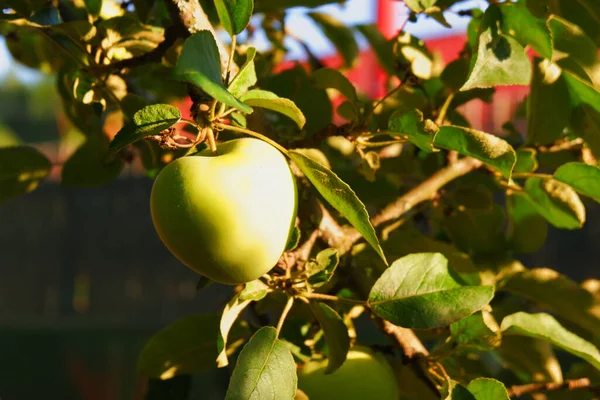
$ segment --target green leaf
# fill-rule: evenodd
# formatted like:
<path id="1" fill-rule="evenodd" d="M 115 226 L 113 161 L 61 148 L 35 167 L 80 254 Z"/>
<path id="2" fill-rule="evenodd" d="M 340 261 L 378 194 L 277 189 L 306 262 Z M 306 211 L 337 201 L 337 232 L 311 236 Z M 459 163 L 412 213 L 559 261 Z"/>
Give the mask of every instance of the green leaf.
<path id="1" fill-rule="evenodd" d="M 320 287 L 329 281 L 332 277 L 339 263 L 339 252 L 333 248 L 328 248 L 318 253 L 316 257 L 316 262 L 309 262 L 307 266 L 307 270 L 308 282 L 314 287 Z"/>
<path id="2" fill-rule="evenodd" d="M 412 74 L 421 79 L 427 80 L 431 78 L 433 73 L 434 65 L 433 57 L 425 45 L 423 41 L 407 32 L 402 32 L 397 36 L 394 47 L 394 54 L 396 59 L 396 63 L 401 70 L 405 70 L 409 65 Z"/>
<path id="3" fill-rule="evenodd" d="M 249 22 L 252 15 L 253 7 L 253 0 L 215 0 L 215 6 L 221 23 L 225 29 L 231 36 L 239 34 L 245 29 Z"/>
<path id="4" fill-rule="evenodd" d="M 501 14 L 495 5 L 491 5 L 486 11 L 482 25 L 483 29 L 478 38 L 477 51 L 473 56 L 469 76 L 466 83 L 462 86 L 461 91 L 477 88 L 487 88 L 502 85 L 529 85 L 531 78 L 531 65 L 528 57 L 524 49 L 516 39 L 498 32 L 495 26 L 497 17 L 501 19 L 501 15 L 495 16 L 494 13 Z M 487 20 L 492 20 L 485 25 Z"/>
<path id="5" fill-rule="evenodd" d="M 484 311 L 473 314 L 450 325 L 450 330 L 453 341 L 462 348 L 467 348 L 479 351 L 488 351 L 499 346 L 501 342 L 500 327 L 489 312 Z"/>
<path id="6" fill-rule="evenodd" d="M 61 24 L 63 21 L 58 9 L 55 7 L 50 6 L 46 6 L 35 12 L 29 19 L 30 21 L 43 26 L 51 26 Z"/>
<path id="7" fill-rule="evenodd" d="M 449 270 L 447 260 L 444 256 L 438 253 L 419 253 L 409 255 L 397 260 L 384 272 L 371 289 L 368 302 L 373 311 L 378 315 L 399 326 L 420 329 L 432 329 L 447 326 L 478 311 L 490 302 L 494 294 L 494 288 L 490 286 L 466 286 L 459 283 Z"/>
<path id="8" fill-rule="evenodd" d="M 256 84 L 257 80 L 255 69 L 254 59 L 256 54 L 256 49 L 253 47 L 249 47 L 246 52 L 246 60 L 239 70 L 237 74 L 230 83 L 228 89 L 230 93 L 237 97 L 242 96 L 248 89 Z"/>
<path id="9" fill-rule="evenodd" d="M 92 16 L 97 17 L 99 14 L 102 8 L 103 0 L 85 0 L 85 5 L 88 11 Z"/>
<path id="10" fill-rule="evenodd" d="M 600 112 L 600 91 L 593 86 L 590 82 L 584 80 L 575 74 L 569 71 L 563 71 L 562 75 L 567 82 L 572 101 L 574 106 L 584 103 L 588 105 L 597 112 Z"/>
<path id="11" fill-rule="evenodd" d="M 296 364 L 290 351 L 282 342 L 277 339 L 277 332 L 275 328 L 267 326 L 258 330 L 242 350 L 238 359 L 230 381 L 225 400 L 274 399 L 293 399 L 296 393 L 297 385 Z"/>
<path id="12" fill-rule="evenodd" d="M 584 104 L 574 110 L 571 117 L 572 126 L 578 136 L 582 137 L 593 154 L 597 159 L 600 158 L 600 113 L 590 106 L 586 104 Z"/>
<path id="13" fill-rule="evenodd" d="M 144 137 L 159 134 L 164 130 L 171 127 L 180 121 L 181 117 L 181 113 L 178 108 L 167 104 L 155 104 L 143 108 L 134 114 L 131 122 L 127 123 L 117 134 L 110 143 L 110 151 L 117 152 L 126 146 L 144 138 Z"/>
<path id="14" fill-rule="evenodd" d="M 507 196 L 507 212 L 511 220 L 509 242 L 512 250 L 518 253 L 532 253 L 537 251 L 543 247 L 546 240 L 548 228 L 548 224 L 545 218 L 541 216 L 526 195 L 514 191 L 510 196 Z"/>
<path id="15" fill-rule="evenodd" d="M 600 370 L 600 351 L 592 344 L 567 330 L 552 316 L 544 313 L 530 314 L 523 312 L 519 312 L 505 317 L 501 325 L 502 332 L 506 335 L 521 335 L 545 340 L 566 351 L 587 361 L 597 369 Z"/>
<path id="16" fill-rule="evenodd" d="M 513 373 L 523 382 L 544 381 L 549 381 L 557 383 L 561 383 L 563 379 L 561 367 L 556 357 L 551 344 L 545 341 L 528 337 L 522 336 L 507 335 L 502 337 L 502 345 L 497 351 L 502 360 Z"/>
<path id="17" fill-rule="evenodd" d="M 319 12 L 309 12 L 307 15 L 312 18 L 315 23 L 322 29 L 325 35 L 334 45 L 344 60 L 344 65 L 349 68 L 353 65 L 359 54 L 359 49 L 351 29 L 331 15 Z"/>
<path id="18" fill-rule="evenodd" d="M 200 88 L 209 95 L 215 99 L 241 111 L 247 113 L 252 113 L 252 108 L 246 105 L 228 91 L 222 81 L 221 62 L 219 52 L 215 39 L 210 31 L 204 30 L 196 33 L 191 36 L 185 41 L 178 60 L 173 72 L 174 79 L 194 85 Z"/>
<path id="19" fill-rule="evenodd" d="M 323 303 L 317 302 L 318 303 L 311 302 L 310 305 L 311 310 L 319 323 L 323 331 L 328 351 L 328 364 L 325 370 L 325 374 L 329 374 L 335 371 L 345 362 L 350 345 L 350 338 L 348 333 L 348 329 L 341 317 L 334 309 Z"/>
<path id="20" fill-rule="evenodd" d="M 407 112 L 400 110 L 393 113 L 390 117 L 388 123 L 388 129 L 391 131 L 407 137 L 409 141 L 421 149 L 430 152 L 436 151 L 433 144 L 439 128 L 434 122 L 428 119 L 424 119 L 423 113 L 420 110 L 414 109 Z"/>
<path id="21" fill-rule="evenodd" d="M 549 222 L 556 227 L 566 229 L 578 229 L 582 227 L 586 217 L 584 206 L 576 192 L 569 186 L 559 181 L 552 179 L 544 179 L 535 177 L 527 178 L 525 185 L 526 194 L 528 194 L 528 199 L 540 214 Z"/>
<path id="22" fill-rule="evenodd" d="M 142 375 L 154 378 L 168 379 L 180 374 L 196 373 L 212 369 L 216 367 L 215 359 L 217 355 L 217 334 L 220 316 L 216 314 L 209 314 L 205 315 L 190 315 L 182 318 L 158 332 L 149 339 L 139 357 L 137 364 L 137 371 Z M 231 328 L 229 337 L 232 344 L 228 351 L 233 352 L 250 333 L 246 325 L 236 324 Z"/>
<path id="23" fill-rule="evenodd" d="M 571 162 L 563 165 L 556 170 L 553 178 L 570 186 L 581 194 L 593 198 L 595 201 L 600 202 L 600 169 L 596 166 L 575 162 Z"/>
<path id="24" fill-rule="evenodd" d="M 219 368 L 229 365 L 227 350 L 228 335 L 241 312 L 253 301 L 251 300 L 246 300 L 241 298 L 241 293 L 237 293 L 226 305 L 221 316 L 218 339 L 218 348 L 219 354 L 216 361 Z"/>
<path id="25" fill-rule="evenodd" d="M 297 124 L 299 128 L 303 128 L 306 122 L 304 115 L 294 102 L 286 98 L 282 98 L 271 92 L 263 90 L 255 89 L 249 91 L 240 98 L 247 105 L 269 109 L 280 113 L 287 116 Z"/>
<path id="26" fill-rule="evenodd" d="M 453 380 L 448 396 L 443 400 L 477 400 L 466 387 L 454 381 Z"/>
<path id="27" fill-rule="evenodd" d="M 246 283 L 244 289 L 240 292 L 239 299 L 243 301 L 244 300 L 248 300 L 257 301 L 263 299 L 269 292 L 269 287 L 265 283 L 258 279 L 253 281 Z"/>
<path id="28" fill-rule="evenodd" d="M 593 294 L 584 289 L 574 281 L 554 270 L 547 268 L 537 268 L 529 270 L 524 270 L 511 275 L 505 280 L 501 281 L 502 289 L 527 299 L 548 310 L 565 320 L 590 332 L 600 338 L 600 310 L 597 305 L 598 303 Z"/>
<path id="29" fill-rule="evenodd" d="M 25 146 L 13 146 L 0 148 L 0 204 L 13 197 L 30 192 L 37 188 L 40 182 L 48 176 L 51 170 L 51 163 L 46 157 L 33 147 Z"/>
<path id="30" fill-rule="evenodd" d="M 525 5 L 517 3 L 504 3 L 498 7 L 502 14 L 502 31 L 506 34 L 514 37 L 524 46 L 529 45 L 539 53 L 544 58 L 551 59 L 553 52 L 553 44 L 552 35 L 545 19 L 536 17 Z M 527 30 L 522 28 L 527 26 Z"/>
<path id="31" fill-rule="evenodd" d="M 539 166 L 536 158 L 537 152 L 534 148 L 521 148 L 516 151 L 517 158 L 516 163 L 513 170 L 514 173 L 527 173 L 534 172 Z"/>
<path id="32" fill-rule="evenodd" d="M 460 249 L 474 256 L 494 257 L 502 253 L 506 245 L 504 237 L 505 214 L 503 208 L 494 204 L 489 208 L 482 208 L 458 207 L 449 214 L 443 221 L 444 228 L 454 244 Z"/>
<path id="33" fill-rule="evenodd" d="M 83 145 L 79 147 L 73 155 L 63 164 L 61 184 L 73 186 L 86 187 L 100 186 L 106 184 L 119 176 L 124 166 L 124 162 L 120 157 L 109 150 L 109 140 L 104 134 L 89 136 Z"/>
<path id="34" fill-rule="evenodd" d="M 386 264 L 387 263 L 374 229 L 370 222 L 368 214 L 364 205 L 349 186 L 330 170 L 301 153 L 291 150 L 288 154 L 291 159 L 298 167 L 315 187 L 327 202 L 343 215 L 364 237 Z"/>
<path id="35" fill-rule="evenodd" d="M 434 145 L 440 147 L 450 150 L 454 150 L 461 154 L 473 157 L 480 160 L 490 167 L 499 171 L 509 180 L 516 161 L 516 154 L 513 148 L 504 140 L 496 136 L 483 132 L 472 129 L 455 126 L 441 126 L 435 138 Z"/>
<path id="36" fill-rule="evenodd" d="M 380 30 L 374 25 L 357 25 L 356 27 L 361 34 L 366 38 L 374 52 L 381 66 L 388 74 L 392 75 L 396 73 L 395 66 L 395 61 L 393 55 L 393 47 L 394 43 L 392 41 L 388 41 L 382 34 Z"/>
<path id="37" fill-rule="evenodd" d="M 156 0 L 133 0 L 135 11 L 137 16 L 141 22 L 146 22 L 151 12 L 155 5 Z"/>
<path id="38" fill-rule="evenodd" d="M 533 76 L 531 84 L 531 90 L 527 100 L 527 115 L 528 119 L 527 142 L 531 144 L 546 145 L 555 142 L 561 135 L 568 123 L 571 111 L 569 104 L 569 89 L 566 82 L 561 76 L 561 71 L 559 67 L 547 60 L 535 59 Z M 560 102 L 554 101 L 556 99 L 564 99 Z"/>
<path id="39" fill-rule="evenodd" d="M 554 46 L 556 50 L 569 55 L 569 59 L 574 61 L 576 65 L 584 71 L 596 84 L 600 84 L 600 77 L 594 76 L 600 72 L 600 66 L 598 63 L 598 47 L 590 37 L 578 26 L 560 17 L 554 15 L 547 21 L 552 33 L 554 41 Z"/>
<path id="40" fill-rule="evenodd" d="M 434 6 L 437 2 L 437 0 L 405 0 L 405 3 L 412 11 L 417 12 L 423 12 L 427 9 Z"/>
<path id="41" fill-rule="evenodd" d="M 355 87 L 346 76 L 337 70 L 329 68 L 322 68 L 313 72 L 312 76 L 315 81 L 317 87 L 324 89 L 332 88 L 337 90 L 352 103 L 356 105 L 359 102 Z"/>
<path id="42" fill-rule="evenodd" d="M 476 400 L 510 400 L 510 398 L 504 384 L 494 379 L 488 378 L 478 378 L 473 380 L 468 384 L 467 389 L 472 393 Z"/>

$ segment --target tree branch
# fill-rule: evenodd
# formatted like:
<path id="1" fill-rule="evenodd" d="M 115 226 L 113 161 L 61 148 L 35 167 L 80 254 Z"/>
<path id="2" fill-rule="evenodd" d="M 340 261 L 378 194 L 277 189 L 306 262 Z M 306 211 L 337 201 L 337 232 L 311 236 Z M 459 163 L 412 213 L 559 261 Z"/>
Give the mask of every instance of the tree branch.
<path id="1" fill-rule="evenodd" d="M 149 52 L 143 54 L 139 56 L 126 59 L 93 68 L 95 72 L 108 72 L 119 71 L 128 68 L 132 68 L 155 62 L 160 62 L 162 58 L 170 47 L 175 43 L 178 38 L 185 37 L 187 32 L 182 30 L 176 25 L 172 25 L 165 29 L 164 39 L 156 48 Z"/>
<path id="2" fill-rule="evenodd" d="M 508 393 L 510 397 L 520 397 L 527 394 L 542 392 L 555 391 L 565 389 L 572 391 L 578 389 L 586 389 L 594 393 L 598 393 L 600 391 L 600 387 L 592 386 L 589 378 L 581 378 L 579 379 L 567 380 L 561 383 L 534 383 L 522 385 L 516 385 L 509 388 Z"/>
<path id="3" fill-rule="evenodd" d="M 434 199 L 440 189 L 448 183 L 482 166 L 482 162 L 476 159 L 469 157 L 458 160 L 434 173 L 433 175 L 385 207 L 375 216 L 371 220 L 372 225 L 377 228 L 384 224 L 400 217 L 421 203 Z M 361 239 L 361 234 L 354 228 L 348 226 L 340 227 L 335 220 L 331 216 L 324 213 L 324 219 L 327 218 L 326 224 L 322 222 L 322 237 L 329 243 L 336 243 L 341 255 L 347 253 L 356 242 Z"/>

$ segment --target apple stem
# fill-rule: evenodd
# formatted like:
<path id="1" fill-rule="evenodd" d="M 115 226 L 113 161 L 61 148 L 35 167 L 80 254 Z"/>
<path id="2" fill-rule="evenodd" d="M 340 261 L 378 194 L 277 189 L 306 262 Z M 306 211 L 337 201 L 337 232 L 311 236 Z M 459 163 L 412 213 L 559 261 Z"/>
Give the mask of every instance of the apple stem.
<path id="1" fill-rule="evenodd" d="M 208 128 L 206 134 L 208 142 L 208 145 L 210 149 L 214 154 L 215 152 L 216 154 L 217 150 L 216 142 L 213 130 L 210 128 Z"/>
<path id="2" fill-rule="evenodd" d="M 221 123 L 216 123 L 215 126 L 216 127 L 226 130 L 234 131 L 242 133 L 255 137 L 264 141 L 270 144 L 277 149 L 287 156 L 289 151 L 271 139 L 261 134 L 251 130 Z"/>
<path id="3" fill-rule="evenodd" d="M 286 304 L 283 310 L 278 323 L 277 328 L 277 336 L 278 338 L 281 331 L 286 318 L 293 305 L 294 301 L 294 297 L 293 296 L 289 296 Z"/>

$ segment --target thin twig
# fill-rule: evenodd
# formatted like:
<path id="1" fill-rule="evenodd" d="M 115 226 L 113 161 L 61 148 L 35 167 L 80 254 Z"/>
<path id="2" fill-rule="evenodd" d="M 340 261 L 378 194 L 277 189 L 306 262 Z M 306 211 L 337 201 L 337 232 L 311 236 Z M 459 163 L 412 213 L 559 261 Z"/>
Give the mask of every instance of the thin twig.
<path id="1" fill-rule="evenodd" d="M 283 147 L 274 141 L 267 137 L 257 132 L 247 129 L 230 125 L 220 123 L 216 123 L 214 126 L 221 129 L 234 131 L 246 134 L 260 139 L 270 144 L 276 148 L 284 154 L 288 155 L 288 151 Z"/>
<path id="2" fill-rule="evenodd" d="M 351 304 L 356 304 L 365 305 L 366 301 L 343 298 L 340 298 L 336 296 L 318 293 L 300 292 L 298 296 L 310 299 L 316 300 L 341 302 Z"/>
<path id="3" fill-rule="evenodd" d="M 294 301 L 294 297 L 293 296 L 289 296 L 288 300 L 283 310 L 281 315 L 276 330 L 277 328 L 277 336 L 278 338 L 281 331 L 286 318 L 293 305 Z"/>
<path id="4" fill-rule="evenodd" d="M 509 397 L 520 397 L 527 394 L 560 390 L 565 389 L 569 390 L 584 389 L 594 392 L 598 392 L 599 388 L 591 385 L 590 379 L 586 378 L 575 379 L 567 380 L 561 383 L 547 382 L 549 383 L 534 383 L 528 384 L 511 386 L 508 390 Z"/>

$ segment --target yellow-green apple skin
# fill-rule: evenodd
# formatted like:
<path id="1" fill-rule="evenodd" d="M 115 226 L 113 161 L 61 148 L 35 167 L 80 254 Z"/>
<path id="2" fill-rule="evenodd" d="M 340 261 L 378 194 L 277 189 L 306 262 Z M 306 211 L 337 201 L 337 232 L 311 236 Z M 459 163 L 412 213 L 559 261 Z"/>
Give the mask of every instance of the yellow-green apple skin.
<path id="1" fill-rule="evenodd" d="M 238 284 L 255 280 L 273 268 L 284 251 L 292 227 L 295 221 L 297 196 L 295 181 L 285 157 L 274 147 L 258 139 L 245 138 L 229 141 L 219 145 L 215 154 L 208 149 L 171 162 L 158 175 L 153 185 L 151 196 L 151 214 L 158 235 L 169 250 L 184 264 L 193 270 L 215 281 L 227 284 Z"/>
<path id="2" fill-rule="evenodd" d="M 355 346 L 349 352 L 346 360 L 339 369 L 328 375 L 324 373 L 328 361 L 312 361 L 305 364 L 298 372 L 298 387 L 312 400 L 398 400 L 400 396 L 394 371 L 382 355 L 374 352 L 370 348 L 362 346 Z"/>

